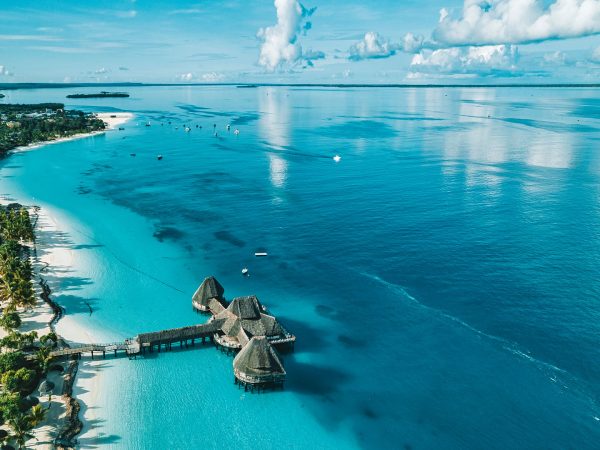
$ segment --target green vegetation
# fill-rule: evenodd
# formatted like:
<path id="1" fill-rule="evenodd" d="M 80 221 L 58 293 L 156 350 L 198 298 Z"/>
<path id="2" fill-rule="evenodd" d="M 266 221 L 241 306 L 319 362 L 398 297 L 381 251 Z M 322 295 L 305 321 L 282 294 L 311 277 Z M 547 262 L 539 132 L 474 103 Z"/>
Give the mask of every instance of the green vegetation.
<path id="1" fill-rule="evenodd" d="M 73 94 L 67 95 L 67 98 L 75 98 L 79 99 L 84 98 L 122 98 L 129 97 L 129 93 L 119 92 L 111 92 L 103 91 L 99 93 L 87 94 Z"/>
<path id="2" fill-rule="evenodd" d="M 15 203 L 7 206 L 0 206 L 0 304 L 2 311 L 0 318 L 0 326 L 6 333 L 0 340 L 0 425 L 7 425 L 11 434 L 3 434 L 0 440 L 13 442 L 20 448 L 25 448 L 25 443 L 33 437 L 32 430 L 43 421 L 46 411 L 32 395 L 41 380 L 47 373 L 51 361 L 50 350 L 57 342 L 57 335 L 53 332 L 43 336 L 38 340 L 37 332 L 22 333 L 18 331 L 22 321 L 17 311 L 35 306 L 36 300 L 32 282 L 33 272 L 29 257 L 31 245 L 35 239 L 33 226 L 27 209 Z"/>
<path id="3" fill-rule="evenodd" d="M 65 110 L 63 103 L 43 103 L 39 104 L 0 104 L 0 156 L 16 147 L 52 140 L 77 134 L 103 130 L 105 126 L 104 122 L 92 114 L 76 110 Z"/>

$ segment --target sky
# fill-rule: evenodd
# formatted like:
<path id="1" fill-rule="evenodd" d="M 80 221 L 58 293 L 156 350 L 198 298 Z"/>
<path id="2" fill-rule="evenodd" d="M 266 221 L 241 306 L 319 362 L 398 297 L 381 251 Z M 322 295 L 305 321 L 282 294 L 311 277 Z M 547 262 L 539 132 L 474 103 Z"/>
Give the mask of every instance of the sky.
<path id="1" fill-rule="evenodd" d="M 235 83 L 449 83 L 489 84 L 508 83 L 600 83 L 600 0 L 302 0 L 199 0 L 93 0 L 0 0 L 0 82 L 78 82 Z"/>

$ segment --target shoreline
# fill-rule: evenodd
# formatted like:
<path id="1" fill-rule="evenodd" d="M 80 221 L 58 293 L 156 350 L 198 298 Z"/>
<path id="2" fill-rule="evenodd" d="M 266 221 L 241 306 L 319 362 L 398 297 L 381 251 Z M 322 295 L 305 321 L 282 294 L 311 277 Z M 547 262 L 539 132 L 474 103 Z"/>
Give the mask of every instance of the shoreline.
<path id="1" fill-rule="evenodd" d="M 20 146 L 13 149 L 8 152 L 8 155 L 25 151 L 31 150 L 48 145 L 53 145 L 103 134 L 114 129 L 134 118 L 134 113 L 124 112 L 120 112 L 118 113 L 96 113 L 94 114 L 106 124 L 106 128 L 103 130 L 95 131 L 87 133 L 80 133 L 48 141 L 38 142 L 32 143 L 25 146 Z"/>
<path id="2" fill-rule="evenodd" d="M 57 323 L 65 316 L 65 309 L 52 298 L 52 294 L 61 291 L 60 279 L 54 281 L 51 288 L 45 271 L 51 272 L 73 267 L 72 251 L 68 247 L 50 245 L 52 237 L 61 232 L 57 219 L 50 209 L 37 206 L 17 198 L 13 200 L 22 204 L 30 210 L 36 238 L 33 244 L 31 257 L 34 268 L 34 277 L 32 281 L 36 290 L 37 304 L 31 311 L 24 311 L 21 329 L 29 331 L 35 330 L 42 335 L 47 331 L 55 332 Z M 57 448 L 61 449 L 74 448 L 77 444 L 76 437 L 83 431 L 85 424 L 81 415 L 82 408 L 75 387 L 79 364 L 78 360 L 56 360 L 52 363 L 63 366 L 64 370 L 58 373 L 53 371 L 48 373 L 47 380 L 51 379 L 55 386 L 53 398 L 40 396 L 40 403 L 46 403 L 49 408 L 47 416 L 32 432 L 34 436 L 27 444 L 36 448 L 48 449 Z M 96 113 L 97 117 L 106 123 L 106 130 L 78 134 L 50 141 L 36 143 L 19 147 L 8 152 L 7 156 L 49 145 L 90 137 L 110 131 L 127 122 L 135 116 L 131 113 Z M 84 342 L 90 339 L 74 328 L 69 334 L 78 337 L 80 342 Z M 68 341 L 61 335 L 57 333 L 60 347 L 69 347 Z M 93 387 L 97 384 L 93 377 L 89 381 Z"/>

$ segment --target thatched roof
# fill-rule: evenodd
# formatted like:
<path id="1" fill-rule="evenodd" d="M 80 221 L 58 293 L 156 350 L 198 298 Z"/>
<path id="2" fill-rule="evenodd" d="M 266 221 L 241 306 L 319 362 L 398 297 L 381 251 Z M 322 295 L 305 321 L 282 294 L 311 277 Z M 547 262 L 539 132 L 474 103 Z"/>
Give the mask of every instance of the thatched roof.
<path id="1" fill-rule="evenodd" d="M 276 351 L 264 336 L 260 337 L 253 337 L 234 358 L 233 365 L 236 376 L 244 381 L 257 383 L 277 380 L 281 380 L 287 374 Z"/>
<path id="2" fill-rule="evenodd" d="M 233 337 L 237 337 L 241 330 L 246 337 L 239 340 L 241 345 L 245 345 L 245 342 L 253 336 L 282 337 L 286 334 L 284 330 L 274 317 L 263 313 L 265 309 L 258 300 L 256 296 L 236 297 L 225 310 L 215 316 L 215 319 L 224 320 L 224 324 L 221 330 L 224 334 Z"/>
<path id="3" fill-rule="evenodd" d="M 283 328 L 281 326 L 273 316 L 262 314 L 260 316 L 260 320 L 242 320 L 242 327 L 252 336 L 265 336 L 269 337 L 276 336 L 280 336 L 284 334 Z"/>
<path id="4" fill-rule="evenodd" d="M 223 300 L 224 289 L 214 276 L 210 276 L 205 279 L 197 290 L 192 297 L 192 301 L 198 303 L 198 304 L 207 308 L 209 307 L 209 301 L 212 299 Z"/>
<path id="5" fill-rule="evenodd" d="M 50 393 L 51 393 L 55 386 L 51 381 L 45 380 L 43 380 L 38 389 L 41 395 L 46 395 Z"/>
<path id="6" fill-rule="evenodd" d="M 227 309 L 241 319 L 247 319 L 256 320 L 260 318 L 260 314 L 264 309 L 256 296 L 246 296 L 244 297 L 240 297 L 234 298 L 230 305 L 229 305 Z"/>

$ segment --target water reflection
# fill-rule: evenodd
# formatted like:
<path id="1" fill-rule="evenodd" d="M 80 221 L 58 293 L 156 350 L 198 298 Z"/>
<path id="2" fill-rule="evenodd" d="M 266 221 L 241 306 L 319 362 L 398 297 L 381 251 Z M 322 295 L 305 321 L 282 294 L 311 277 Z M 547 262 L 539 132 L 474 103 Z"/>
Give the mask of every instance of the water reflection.
<path id="1" fill-rule="evenodd" d="M 273 186 L 277 188 L 283 188 L 286 184 L 288 164 L 281 154 L 274 153 L 279 151 L 283 152 L 290 145 L 291 123 L 291 110 L 287 90 L 268 88 L 257 90 L 259 97 L 259 104 L 261 113 L 258 123 L 258 127 L 259 133 L 262 139 L 275 149 L 275 152 L 268 153 L 269 163 L 270 180 Z"/>

